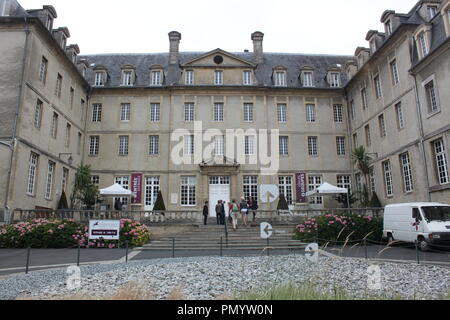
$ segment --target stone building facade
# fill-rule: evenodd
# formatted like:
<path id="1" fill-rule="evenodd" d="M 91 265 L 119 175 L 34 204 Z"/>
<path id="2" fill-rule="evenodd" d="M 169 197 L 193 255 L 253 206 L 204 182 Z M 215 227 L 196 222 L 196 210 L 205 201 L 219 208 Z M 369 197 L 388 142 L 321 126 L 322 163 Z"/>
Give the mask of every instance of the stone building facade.
<path id="1" fill-rule="evenodd" d="M 264 33 L 252 33 L 253 52 L 228 52 L 219 48 L 208 52 L 180 52 L 181 33 L 169 32 L 169 52 L 161 54 L 116 54 L 79 56 L 78 45 L 66 45 L 70 34 L 67 28 L 53 29 L 53 21 L 57 15 L 54 7 L 46 6 L 39 10 L 24 10 L 15 0 L 0 0 L 0 18 L 0 115 L 0 202 L 11 208 L 55 208 L 62 190 L 70 195 L 76 167 L 83 162 L 91 166 L 94 182 L 101 188 L 118 183 L 135 192 L 133 199 L 122 199 L 131 210 L 151 210 L 160 189 L 169 210 L 200 210 L 205 201 L 258 198 L 261 209 L 275 209 L 276 203 L 265 203 L 261 193 L 261 185 L 277 185 L 293 208 L 338 207 L 337 201 L 327 198 L 304 199 L 302 193 L 325 182 L 357 190 L 361 179 L 351 159 L 352 148 L 365 144 L 373 157 L 373 175 L 369 183 L 383 203 L 434 200 L 449 202 L 448 152 L 449 108 L 448 102 L 449 72 L 448 45 L 449 29 L 449 1 L 420 1 L 407 15 L 386 11 L 381 19 L 388 29 L 385 33 L 370 31 L 367 36 L 371 49 L 358 48 L 354 56 L 264 53 Z M 428 51 L 421 55 L 421 34 L 425 35 Z"/>

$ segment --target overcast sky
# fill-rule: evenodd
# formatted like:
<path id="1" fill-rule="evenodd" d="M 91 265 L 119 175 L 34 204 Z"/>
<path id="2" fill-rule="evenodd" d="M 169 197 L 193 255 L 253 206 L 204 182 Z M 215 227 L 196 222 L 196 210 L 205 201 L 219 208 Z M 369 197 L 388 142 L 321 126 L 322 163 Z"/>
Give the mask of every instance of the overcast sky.
<path id="1" fill-rule="evenodd" d="M 368 46 L 365 37 L 368 30 L 373 29 L 384 30 L 379 20 L 385 9 L 407 14 L 417 1 L 413 0 L 229 0 L 129 0 L 125 1 L 105 0 L 18 0 L 25 9 L 36 9 L 46 5 L 53 5 L 59 15 L 54 27 L 67 26 L 72 34 L 68 43 L 78 43 L 82 54 L 107 53 L 140 53 L 169 52 L 168 32 L 175 30 L 182 34 L 180 51 L 208 51 L 219 48 L 232 52 L 240 52 L 246 49 L 253 50 L 251 32 L 258 31 L 265 33 L 264 51 L 269 52 L 332 54 L 353 55 L 357 46 Z"/>

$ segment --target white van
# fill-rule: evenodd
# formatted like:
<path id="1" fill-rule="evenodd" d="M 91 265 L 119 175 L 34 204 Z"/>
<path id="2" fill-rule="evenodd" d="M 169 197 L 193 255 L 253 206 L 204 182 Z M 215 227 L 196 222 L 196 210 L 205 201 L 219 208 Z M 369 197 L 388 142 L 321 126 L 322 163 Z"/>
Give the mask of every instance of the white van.
<path id="1" fill-rule="evenodd" d="M 407 203 L 403 204 L 396 204 L 386 206 L 384 214 L 384 224 L 383 237 L 390 241 L 399 241 L 413 243 L 417 240 L 421 250 L 427 250 L 432 244 L 450 245 L 450 205 L 438 203 Z"/>

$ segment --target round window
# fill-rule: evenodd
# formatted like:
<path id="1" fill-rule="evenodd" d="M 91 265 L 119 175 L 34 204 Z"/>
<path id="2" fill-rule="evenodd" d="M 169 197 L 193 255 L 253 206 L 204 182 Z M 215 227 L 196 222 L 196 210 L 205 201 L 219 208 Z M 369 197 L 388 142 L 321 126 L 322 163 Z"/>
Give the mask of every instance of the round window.
<path id="1" fill-rule="evenodd" d="M 224 60 L 222 56 L 218 55 L 214 57 L 214 62 L 217 64 L 222 64 Z"/>

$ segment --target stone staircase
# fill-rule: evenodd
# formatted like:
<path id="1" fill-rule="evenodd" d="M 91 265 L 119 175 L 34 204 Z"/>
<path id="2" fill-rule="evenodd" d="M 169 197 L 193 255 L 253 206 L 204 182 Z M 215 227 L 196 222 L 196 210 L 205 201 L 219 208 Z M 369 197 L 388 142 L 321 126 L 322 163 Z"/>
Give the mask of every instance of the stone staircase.
<path id="1" fill-rule="evenodd" d="M 241 225 L 237 231 L 228 230 L 228 237 L 226 236 L 224 226 L 212 225 L 214 226 L 198 226 L 192 231 L 165 238 L 154 240 L 150 243 L 145 245 L 141 250 L 144 251 L 173 251 L 174 246 L 176 251 L 181 251 L 186 252 L 190 251 L 219 252 L 221 247 L 224 253 L 232 251 L 235 252 L 251 252 L 255 253 L 265 251 L 268 247 L 271 252 L 275 250 L 287 251 L 304 250 L 306 245 L 297 240 L 293 240 L 292 236 L 295 225 L 276 225 L 272 235 L 268 242 L 260 237 L 260 229 L 259 225 L 254 225 L 245 227 Z"/>

